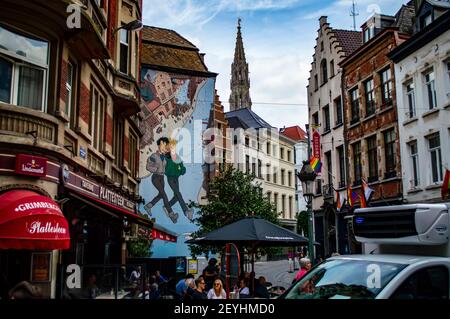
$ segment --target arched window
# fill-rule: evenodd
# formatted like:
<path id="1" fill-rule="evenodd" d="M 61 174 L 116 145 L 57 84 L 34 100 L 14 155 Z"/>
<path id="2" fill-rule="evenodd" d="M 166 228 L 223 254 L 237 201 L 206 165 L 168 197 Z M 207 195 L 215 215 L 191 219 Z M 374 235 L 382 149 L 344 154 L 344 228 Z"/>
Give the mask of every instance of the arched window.
<path id="1" fill-rule="evenodd" d="M 323 59 L 321 62 L 321 76 L 322 74 L 321 82 L 322 84 L 327 82 L 328 80 L 328 76 L 327 63 L 326 59 Z"/>

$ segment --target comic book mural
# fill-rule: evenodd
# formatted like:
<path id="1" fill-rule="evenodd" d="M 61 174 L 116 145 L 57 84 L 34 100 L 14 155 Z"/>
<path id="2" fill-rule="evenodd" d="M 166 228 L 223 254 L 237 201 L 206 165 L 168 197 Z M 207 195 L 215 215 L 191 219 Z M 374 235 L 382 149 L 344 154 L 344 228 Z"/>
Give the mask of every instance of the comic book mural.
<path id="1" fill-rule="evenodd" d="M 144 135 L 141 139 L 140 175 L 141 179 L 140 192 L 146 203 L 140 206 L 140 211 L 146 211 L 157 223 L 178 234 L 178 243 L 173 243 L 155 240 L 152 247 L 153 253 L 152 257 L 161 258 L 172 256 L 190 256 L 188 246 L 184 244 L 185 236 L 197 230 L 197 226 L 192 222 L 198 212 L 188 206 L 190 202 L 199 202 L 205 193 L 203 186 L 203 147 L 202 134 L 205 130 L 214 100 L 215 78 L 189 76 L 158 71 L 143 68 L 141 76 L 141 110 L 144 116 L 140 124 Z"/>

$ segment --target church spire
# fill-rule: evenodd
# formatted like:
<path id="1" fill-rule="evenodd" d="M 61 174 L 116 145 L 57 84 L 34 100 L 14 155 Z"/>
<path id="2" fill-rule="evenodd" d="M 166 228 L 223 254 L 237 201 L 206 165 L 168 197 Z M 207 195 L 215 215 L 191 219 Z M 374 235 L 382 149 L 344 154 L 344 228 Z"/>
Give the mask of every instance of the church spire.
<path id="1" fill-rule="evenodd" d="M 242 108 L 247 108 L 251 109 L 251 102 L 249 88 L 250 90 L 250 82 L 249 77 L 248 64 L 246 61 L 244 48 L 242 36 L 241 31 L 241 20 L 239 17 L 238 21 L 236 43 L 235 49 L 234 60 L 231 66 L 231 79 L 230 84 L 231 92 L 229 101 L 230 103 L 230 111 L 236 110 Z"/>

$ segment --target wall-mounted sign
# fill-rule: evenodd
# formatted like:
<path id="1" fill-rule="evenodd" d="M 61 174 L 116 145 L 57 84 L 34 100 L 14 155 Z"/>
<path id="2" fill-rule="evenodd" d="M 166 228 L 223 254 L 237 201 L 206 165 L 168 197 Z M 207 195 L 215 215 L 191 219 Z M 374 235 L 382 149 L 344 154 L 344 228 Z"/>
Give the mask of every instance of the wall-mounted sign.
<path id="1" fill-rule="evenodd" d="M 85 149 L 81 146 L 80 145 L 79 155 L 82 159 L 86 159 L 87 158 L 87 154 L 86 149 Z"/>
<path id="2" fill-rule="evenodd" d="M 30 277 L 31 282 L 47 282 L 51 281 L 51 252 L 33 252 L 31 260 L 31 279 Z"/>
<path id="3" fill-rule="evenodd" d="M 321 157 L 320 140 L 320 134 L 318 130 L 314 129 L 312 131 L 312 135 L 313 153 L 313 157 L 317 158 L 320 162 Z"/>
<path id="4" fill-rule="evenodd" d="M 197 274 L 198 272 L 198 260 L 194 259 L 189 259 L 188 262 L 188 273 L 191 274 Z"/>
<path id="5" fill-rule="evenodd" d="M 72 190 L 78 193 L 86 195 L 95 200 L 105 204 L 111 205 L 117 208 L 125 210 L 130 213 L 135 213 L 136 202 L 129 200 L 124 196 L 103 185 L 87 179 L 69 170 L 69 176 L 66 181 L 64 187 Z"/>
<path id="6" fill-rule="evenodd" d="M 21 154 L 16 155 L 16 162 L 15 173 L 19 174 L 43 177 L 46 176 L 47 166 L 47 159 L 45 158 L 31 155 Z"/>

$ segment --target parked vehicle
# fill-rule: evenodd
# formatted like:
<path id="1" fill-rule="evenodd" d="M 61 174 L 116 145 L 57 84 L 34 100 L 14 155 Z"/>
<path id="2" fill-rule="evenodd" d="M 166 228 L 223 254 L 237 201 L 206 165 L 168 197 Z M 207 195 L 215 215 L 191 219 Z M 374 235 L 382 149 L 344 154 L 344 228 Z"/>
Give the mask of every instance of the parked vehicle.
<path id="1" fill-rule="evenodd" d="M 289 299 L 449 299 L 450 271 L 450 247 L 449 243 L 450 209 L 450 204 L 420 204 L 356 209 L 353 218 L 353 230 L 356 239 L 363 244 L 363 255 L 334 256 L 313 268 L 300 280 L 292 285 L 280 298 Z"/>

